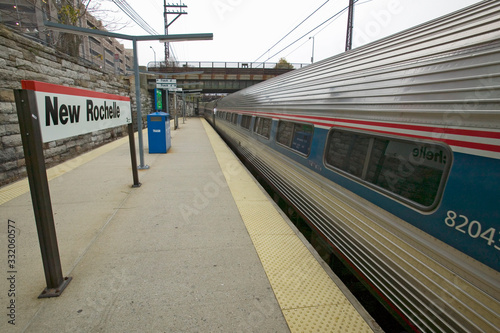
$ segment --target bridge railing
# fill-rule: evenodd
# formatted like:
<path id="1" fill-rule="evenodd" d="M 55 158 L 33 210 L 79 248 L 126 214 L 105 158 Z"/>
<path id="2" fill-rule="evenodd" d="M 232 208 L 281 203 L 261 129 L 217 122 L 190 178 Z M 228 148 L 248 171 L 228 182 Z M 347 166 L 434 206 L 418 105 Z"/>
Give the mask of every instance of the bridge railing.
<path id="1" fill-rule="evenodd" d="M 168 67 L 181 68 L 198 68 L 239 69 L 296 69 L 304 67 L 310 64 L 298 63 L 293 63 L 287 64 L 264 62 L 216 62 L 194 61 L 178 61 L 173 64 L 169 62 Z M 148 62 L 147 68 L 165 68 L 165 61 L 157 62 Z"/>

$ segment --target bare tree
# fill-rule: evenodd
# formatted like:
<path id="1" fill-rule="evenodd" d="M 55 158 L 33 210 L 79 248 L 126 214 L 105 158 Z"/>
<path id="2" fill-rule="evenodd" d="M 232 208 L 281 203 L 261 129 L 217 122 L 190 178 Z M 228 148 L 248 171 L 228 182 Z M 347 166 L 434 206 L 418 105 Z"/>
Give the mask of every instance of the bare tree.
<path id="1" fill-rule="evenodd" d="M 101 0 L 53 0 L 56 6 L 58 15 L 58 21 L 63 24 L 79 26 L 82 19 L 85 19 L 88 13 L 101 22 L 99 27 L 109 31 L 117 31 L 129 25 L 129 21 L 123 21 L 123 18 L 119 17 L 119 11 L 111 6 L 111 1 Z M 60 33 L 55 45 L 59 50 L 71 56 L 79 56 L 79 48 L 82 42 L 82 37 L 71 33 Z"/>
<path id="2" fill-rule="evenodd" d="M 77 26 L 80 18 L 86 14 L 87 7 L 80 3 L 76 3 L 71 0 L 55 0 L 58 16 L 58 21 L 63 24 Z M 82 37 L 75 34 L 67 33 L 60 33 L 56 45 L 59 50 L 69 55 L 77 57 L 79 54 L 79 48 L 82 41 Z"/>
<path id="3" fill-rule="evenodd" d="M 118 31 L 126 27 L 130 27 L 130 22 L 117 7 L 111 0 L 82 0 L 84 4 L 87 3 L 87 12 L 90 14 L 102 23 L 102 27 L 108 31 Z"/>

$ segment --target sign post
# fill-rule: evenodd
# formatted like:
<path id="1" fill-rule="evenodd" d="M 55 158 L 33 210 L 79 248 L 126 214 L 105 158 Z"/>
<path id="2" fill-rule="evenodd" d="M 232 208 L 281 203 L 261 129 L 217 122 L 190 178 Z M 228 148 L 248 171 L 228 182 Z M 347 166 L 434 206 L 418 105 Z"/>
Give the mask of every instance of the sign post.
<path id="1" fill-rule="evenodd" d="M 47 286 L 39 296 L 39 298 L 52 297 L 56 297 L 60 295 L 69 283 L 72 277 L 63 277 L 54 222 L 44 158 L 38 112 L 36 106 L 36 99 L 34 91 L 22 90 L 14 90 L 20 128 L 32 201 L 45 275 Z"/>
<path id="2" fill-rule="evenodd" d="M 108 94 L 50 84 L 34 81 L 22 81 L 22 90 L 14 90 L 15 98 L 30 190 L 47 286 L 38 297 L 42 298 L 59 296 L 70 282 L 72 277 L 63 277 L 51 202 L 42 143 L 65 138 L 122 125 L 128 125 L 129 131 L 134 187 L 140 186 L 137 173 L 137 168 L 130 102 L 128 97 Z"/>

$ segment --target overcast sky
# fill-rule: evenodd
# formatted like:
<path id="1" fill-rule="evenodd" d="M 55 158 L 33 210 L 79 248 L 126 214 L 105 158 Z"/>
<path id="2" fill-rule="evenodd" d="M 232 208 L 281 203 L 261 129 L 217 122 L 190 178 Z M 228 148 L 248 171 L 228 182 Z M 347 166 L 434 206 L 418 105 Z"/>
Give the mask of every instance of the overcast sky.
<path id="1" fill-rule="evenodd" d="M 174 53 L 179 61 L 210 61 L 243 62 L 264 61 L 275 62 L 283 56 L 291 63 L 310 63 L 313 49 L 313 41 L 310 37 L 314 37 L 314 61 L 318 61 L 343 52 L 345 47 L 347 12 L 343 13 L 314 31 L 310 31 L 348 6 L 348 0 L 217 0 L 184 0 L 187 14 L 178 18 L 169 28 L 169 34 L 214 33 L 214 41 L 174 42 Z M 353 48 L 384 37 L 481 1 L 472 0 L 359 0 L 355 7 Z M 159 33 L 164 33 L 163 0 L 127 0 L 130 6 Z M 154 59 L 154 49 L 157 61 L 165 60 L 163 44 L 156 42 L 139 42 L 139 64 L 145 65 Z M 123 29 L 118 32 L 134 35 L 146 35 L 147 33 L 132 22 L 129 27 Z M 326 1 L 325 5 L 280 43 L 269 51 L 271 47 Z M 129 19 L 124 13 L 118 12 L 118 16 Z M 179 0 L 167 0 L 167 3 L 179 3 Z M 281 50 L 294 42 L 292 46 L 281 52 Z M 303 39 L 295 42 L 299 37 L 306 35 Z M 169 21 L 173 19 L 175 15 L 169 15 Z M 110 2 L 109 6 L 117 7 Z M 124 42 L 127 47 L 132 45 Z"/>

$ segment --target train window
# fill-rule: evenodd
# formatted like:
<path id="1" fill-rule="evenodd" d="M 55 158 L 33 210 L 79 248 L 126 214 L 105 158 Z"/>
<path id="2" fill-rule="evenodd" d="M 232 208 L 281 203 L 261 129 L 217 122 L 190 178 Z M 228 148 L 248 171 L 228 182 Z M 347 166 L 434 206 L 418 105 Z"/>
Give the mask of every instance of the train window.
<path id="1" fill-rule="evenodd" d="M 355 133 L 335 130 L 331 133 L 329 138 L 326 159 L 327 164 L 335 168 L 339 169 L 357 177 L 362 177 L 362 173 L 370 139 L 368 136 L 362 135 Z"/>
<path id="2" fill-rule="evenodd" d="M 231 115 L 233 115 L 229 112 L 227 112 L 226 115 L 226 119 L 227 121 L 231 121 Z"/>
<path id="3" fill-rule="evenodd" d="M 242 127 L 249 130 L 251 125 L 251 120 L 252 116 L 248 115 L 242 115 L 241 122 L 241 127 Z"/>
<path id="4" fill-rule="evenodd" d="M 392 137 L 385 137 L 347 130 L 334 129 L 329 133 L 325 155 L 325 164 L 330 167 L 361 180 L 366 184 L 377 187 L 384 192 L 397 197 L 423 210 L 432 210 L 439 201 L 451 163 L 451 154 L 449 149 L 443 144 Z"/>
<path id="5" fill-rule="evenodd" d="M 268 139 L 270 138 L 270 136 L 272 121 L 270 118 L 256 117 L 255 123 L 254 126 L 254 132 Z"/>
<path id="6" fill-rule="evenodd" d="M 285 146 L 305 155 L 309 155 L 312 139 L 314 126 L 310 124 L 296 123 L 288 121 L 284 121 L 280 120 L 278 126 L 278 130 L 276 138 L 277 142 Z"/>
<path id="7" fill-rule="evenodd" d="M 231 122 L 236 125 L 237 124 L 238 114 L 234 113 L 232 113 L 231 118 Z"/>

